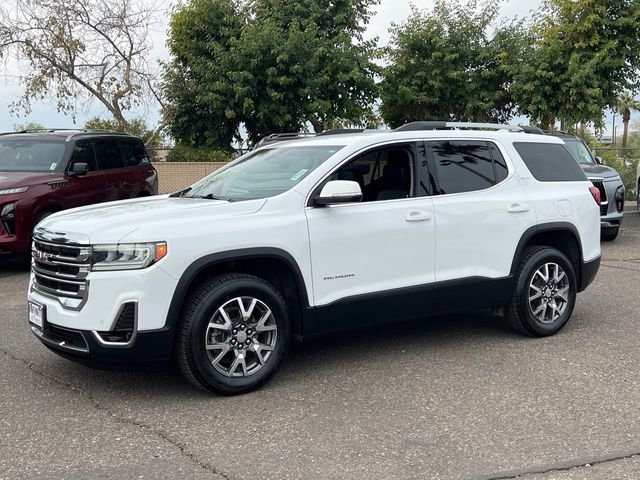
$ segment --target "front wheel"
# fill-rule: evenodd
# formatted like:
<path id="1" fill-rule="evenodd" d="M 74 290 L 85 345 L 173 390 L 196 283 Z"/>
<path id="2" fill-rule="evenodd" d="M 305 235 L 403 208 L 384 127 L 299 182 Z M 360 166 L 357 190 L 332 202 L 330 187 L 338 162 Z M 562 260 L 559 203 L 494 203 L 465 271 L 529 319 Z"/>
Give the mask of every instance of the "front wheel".
<path id="1" fill-rule="evenodd" d="M 189 299 L 178 331 L 177 348 L 177 359 L 180 370 L 191 383 L 202 389 L 225 395 L 242 394 L 258 388 L 270 380 L 277 370 L 288 349 L 290 336 L 289 318 L 285 302 L 277 290 L 271 285 L 260 278 L 243 274 L 225 274 L 201 285 Z"/>
<path id="2" fill-rule="evenodd" d="M 526 251 L 520 263 L 516 279 L 516 284 L 512 298 L 505 312 L 505 319 L 508 325 L 517 332 L 525 335 L 539 337 L 553 335 L 562 329 L 569 319 L 575 305 L 577 290 L 576 276 L 573 265 L 563 253 L 556 249 L 548 247 L 533 247 Z"/>

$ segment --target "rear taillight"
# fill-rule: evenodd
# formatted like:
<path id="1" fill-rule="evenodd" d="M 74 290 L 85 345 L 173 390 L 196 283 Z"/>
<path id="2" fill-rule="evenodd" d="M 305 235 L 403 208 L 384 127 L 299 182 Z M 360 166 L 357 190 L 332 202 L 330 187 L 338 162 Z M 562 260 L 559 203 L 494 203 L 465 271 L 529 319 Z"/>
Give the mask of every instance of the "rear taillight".
<path id="1" fill-rule="evenodd" d="M 593 186 L 591 187 L 589 187 L 589 189 L 594 199 L 598 206 L 601 206 L 601 196 L 600 191 L 597 187 Z"/>

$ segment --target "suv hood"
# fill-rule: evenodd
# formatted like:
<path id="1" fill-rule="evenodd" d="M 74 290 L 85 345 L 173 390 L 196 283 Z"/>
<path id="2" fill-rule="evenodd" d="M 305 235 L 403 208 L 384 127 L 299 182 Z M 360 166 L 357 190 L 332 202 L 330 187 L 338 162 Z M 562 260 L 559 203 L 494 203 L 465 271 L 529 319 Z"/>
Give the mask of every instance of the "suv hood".
<path id="1" fill-rule="evenodd" d="M 580 166 L 588 177 L 596 176 L 605 179 L 615 178 L 619 177 L 619 176 L 616 170 L 612 168 L 607 166 L 594 164 L 595 165 L 587 165 L 581 164 Z"/>
<path id="2" fill-rule="evenodd" d="M 189 224 L 192 229 L 194 223 L 210 222 L 253 213 L 261 209 L 267 201 L 263 199 L 231 203 L 224 201 L 186 198 L 182 197 L 174 198 L 165 195 L 145 198 L 105 203 L 63 211 L 50 216 L 38 226 L 53 232 L 72 233 L 81 234 L 88 237 L 91 243 L 116 243 L 121 241 L 127 236 L 139 230 L 144 237 L 144 231 L 166 232 L 165 236 L 170 236 L 172 231 L 180 230 L 181 226 Z M 149 237 L 146 241 L 163 240 Z"/>
<path id="3" fill-rule="evenodd" d="M 0 189 L 15 188 L 54 181 L 61 178 L 61 174 L 58 172 L 47 173 L 49 172 L 14 172 L 0 171 Z"/>

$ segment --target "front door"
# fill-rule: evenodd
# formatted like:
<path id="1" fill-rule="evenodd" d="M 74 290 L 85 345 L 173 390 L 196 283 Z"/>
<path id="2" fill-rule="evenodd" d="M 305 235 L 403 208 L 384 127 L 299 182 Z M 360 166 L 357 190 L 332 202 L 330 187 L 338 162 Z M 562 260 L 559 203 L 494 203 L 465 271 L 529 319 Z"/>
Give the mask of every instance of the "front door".
<path id="1" fill-rule="evenodd" d="M 349 161 L 333 173 L 327 180 L 339 179 L 357 181 L 361 186 L 364 198 L 358 203 L 321 207 L 307 207 L 307 214 L 312 262 L 314 301 L 317 308 L 318 331 L 323 332 L 425 315 L 432 311 L 434 279 L 435 228 L 433 203 L 418 178 L 418 165 L 422 165 L 424 149 L 412 143 L 399 143 L 371 150 Z"/>

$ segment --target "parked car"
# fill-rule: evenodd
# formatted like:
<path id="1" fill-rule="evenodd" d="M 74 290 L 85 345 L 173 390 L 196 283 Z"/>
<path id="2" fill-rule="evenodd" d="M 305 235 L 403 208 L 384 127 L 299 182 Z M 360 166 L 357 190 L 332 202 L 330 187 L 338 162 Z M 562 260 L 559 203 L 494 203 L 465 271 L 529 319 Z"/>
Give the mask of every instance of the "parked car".
<path id="1" fill-rule="evenodd" d="M 589 179 L 600 191 L 601 199 L 601 235 L 603 240 L 612 241 L 617 238 L 623 219 L 624 206 L 626 193 L 624 183 L 616 170 L 603 164 L 602 159 L 594 155 L 586 143 L 580 138 L 568 133 L 548 130 L 547 134 L 561 138 Z"/>
<path id="2" fill-rule="evenodd" d="M 129 135 L 107 132 L 84 130 L 51 130 L 0 134 L 0 254 L 21 254 L 29 251 L 33 227 L 46 217 L 61 210 L 103 202 L 145 196 L 156 195 L 158 187 L 157 173 L 151 164 L 143 143 L 140 139 Z"/>
<path id="3" fill-rule="evenodd" d="M 636 188 L 637 208 L 638 212 L 640 213 L 640 162 L 637 167 L 636 176 Z"/>
<path id="4" fill-rule="evenodd" d="M 279 143 L 248 153 L 183 191 L 171 195 L 85 207 L 52 215 L 35 228 L 34 258 L 28 296 L 30 329 L 44 345 L 62 356 L 85 363 L 113 365 L 147 361 L 156 364 L 174 357 L 186 378 L 199 388 L 224 394 L 239 394 L 262 386 L 273 376 L 286 354 L 291 338 L 303 339 L 332 332 L 457 311 L 503 307 L 507 324 L 521 334 L 538 337 L 556 334 L 568 321 L 576 303 L 576 295 L 592 282 L 601 264 L 599 192 L 588 180 L 559 138 L 523 133 L 519 127 L 445 124 L 442 131 L 419 124 L 376 134 L 328 135 Z"/>

